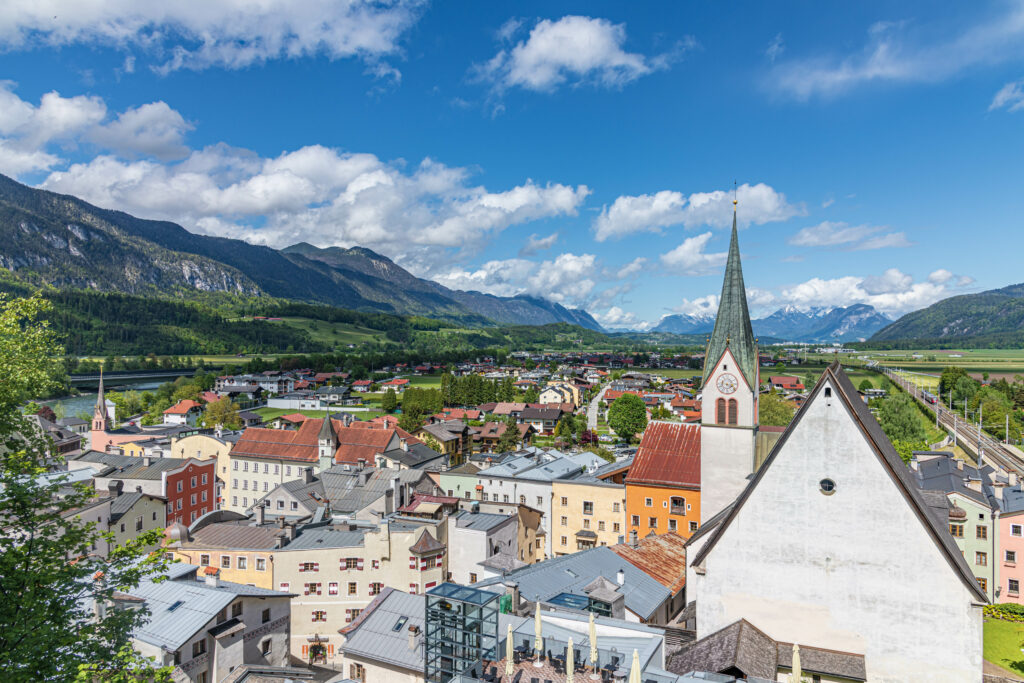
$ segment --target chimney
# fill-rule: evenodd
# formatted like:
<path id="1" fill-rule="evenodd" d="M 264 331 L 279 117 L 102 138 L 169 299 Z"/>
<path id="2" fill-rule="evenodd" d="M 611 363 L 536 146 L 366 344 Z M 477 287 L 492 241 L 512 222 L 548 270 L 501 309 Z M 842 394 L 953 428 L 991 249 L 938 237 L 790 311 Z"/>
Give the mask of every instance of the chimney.
<path id="1" fill-rule="evenodd" d="M 619 586 L 624 586 L 625 580 L 625 575 L 624 570 L 620 568 L 617 573 L 616 578 L 617 582 Z"/>
<path id="2" fill-rule="evenodd" d="M 404 451 L 410 450 L 409 449 L 409 442 L 404 439 L 399 439 L 398 442 L 399 447 Z"/>
<path id="3" fill-rule="evenodd" d="M 511 595 L 511 609 L 513 614 L 518 614 L 519 611 L 520 595 L 518 583 L 510 580 L 503 583 L 506 589 L 506 594 Z"/>
<path id="4" fill-rule="evenodd" d="M 265 511 L 266 507 L 265 503 L 268 501 L 263 501 L 256 506 L 256 520 L 258 525 L 261 526 L 265 523 Z"/>
<path id="5" fill-rule="evenodd" d="M 919 462 L 916 456 L 914 456 L 910 462 L 910 467 L 914 472 L 919 471 Z"/>
<path id="6" fill-rule="evenodd" d="M 136 485 L 135 490 L 138 493 L 142 493 L 143 489 L 141 485 Z"/>
<path id="7" fill-rule="evenodd" d="M 278 516 L 276 521 L 278 528 L 284 529 L 284 517 L 282 516 Z"/>
<path id="8" fill-rule="evenodd" d="M 110 497 L 114 498 L 118 497 L 121 493 L 123 488 L 123 482 L 120 480 L 110 480 L 107 486 Z"/>
<path id="9" fill-rule="evenodd" d="M 419 631 L 419 627 L 411 624 L 408 628 L 408 648 L 411 650 L 415 650 L 417 645 L 417 638 Z"/>
<path id="10" fill-rule="evenodd" d="M 1018 476 L 1016 472 L 1008 472 L 1008 482 L 1011 487 L 1016 487 L 1018 484 Z"/>
<path id="11" fill-rule="evenodd" d="M 356 468 L 355 468 L 357 472 L 362 471 L 366 463 L 365 459 L 360 457 L 357 461 Z"/>
<path id="12" fill-rule="evenodd" d="M 211 567 L 208 567 L 207 570 L 211 569 L 214 571 L 207 571 L 205 575 L 205 581 L 206 585 L 213 587 L 217 587 L 219 584 L 219 569 Z"/>
<path id="13" fill-rule="evenodd" d="M 285 536 L 288 542 L 292 542 L 295 538 L 296 526 L 294 522 L 286 522 L 284 526 Z"/>
<path id="14" fill-rule="evenodd" d="M 958 470 L 962 471 L 964 466 L 964 462 L 960 459 L 956 459 L 956 465 Z"/>
<path id="15" fill-rule="evenodd" d="M 313 467 L 308 467 L 303 470 L 303 481 L 306 485 L 312 483 L 313 479 Z"/>
<path id="16" fill-rule="evenodd" d="M 385 500 L 384 505 L 384 511 L 386 515 L 391 515 L 394 511 L 394 491 L 391 487 L 385 490 L 384 495 Z"/>
<path id="17" fill-rule="evenodd" d="M 146 455 L 147 456 L 143 456 L 142 460 L 145 467 L 147 467 L 151 466 L 152 462 L 152 460 L 150 456 Z"/>
<path id="18" fill-rule="evenodd" d="M 635 529 L 630 532 L 630 543 L 633 548 L 638 547 L 638 533 Z"/>

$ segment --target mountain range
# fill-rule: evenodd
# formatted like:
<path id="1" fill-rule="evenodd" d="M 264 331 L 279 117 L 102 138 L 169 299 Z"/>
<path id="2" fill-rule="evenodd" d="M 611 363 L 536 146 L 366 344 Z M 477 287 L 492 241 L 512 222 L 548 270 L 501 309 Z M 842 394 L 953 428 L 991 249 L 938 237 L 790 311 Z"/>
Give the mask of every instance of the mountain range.
<path id="1" fill-rule="evenodd" d="M 279 250 L 234 239 L 195 234 L 172 222 L 141 219 L 119 211 L 102 209 L 74 197 L 31 188 L 0 174 L 0 266 L 25 283 L 135 294 L 187 293 L 194 290 L 250 296 L 268 296 L 333 305 L 344 308 L 449 319 L 470 324 L 540 324 L 565 322 L 600 331 L 601 327 L 586 311 L 569 308 L 542 298 L 523 295 L 508 297 L 454 290 L 413 275 L 384 256 L 364 248 L 321 248 L 302 243 Z"/>
<path id="2" fill-rule="evenodd" d="M 789 341 L 812 342 L 838 342 L 863 341 L 893 321 L 870 306 L 866 304 L 855 304 L 847 307 L 813 307 L 808 309 L 786 306 L 763 318 L 752 320 L 753 332 L 760 337 L 771 337 Z M 710 334 L 714 327 L 715 317 L 712 313 L 692 315 L 676 314 L 664 317 L 652 331 L 682 334 Z"/>
<path id="3" fill-rule="evenodd" d="M 898 320 L 878 331 L 869 341 L 877 342 L 913 341 L 944 345 L 948 344 L 977 346 L 1012 347 L 1019 348 L 1024 342 L 1024 283 L 993 290 L 950 297 L 925 308 L 906 314 Z"/>

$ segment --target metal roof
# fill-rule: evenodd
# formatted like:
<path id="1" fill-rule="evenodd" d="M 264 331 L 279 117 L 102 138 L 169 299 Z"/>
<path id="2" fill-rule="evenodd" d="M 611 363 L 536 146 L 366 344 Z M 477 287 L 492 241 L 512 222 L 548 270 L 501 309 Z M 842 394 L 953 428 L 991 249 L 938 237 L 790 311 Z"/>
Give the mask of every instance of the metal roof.
<path id="1" fill-rule="evenodd" d="M 701 442 L 699 425 L 654 421 L 649 424 L 643 434 L 639 448 L 626 479 L 627 484 L 664 484 L 694 488 L 699 488 L 701 483 Z"/>
<path id="2" fill-rule="evenodd" d="M 544 601 L 562 592 L 583 593 L 583 588 L 600 576 L 614 582 L 620 569 L 625 573 L 625 582 L 619 589 L 623 595 L 626 608 L 645 619 L 651 616 L 664 601 L 670 597 L 669 589 L 647 573 L 619 556 L 605 545 L 550 559 L 512 571 L 501 577 L 493 577 L 475 584 L 482 587 L 501 584 L 505 580 L 512 579 L 518 583 L 521 595 L 528 601 Z"/>
<path id="3" fill-rule="evenodd" d="M 400 667 L 420 674 L 423 670 L 425 655 L 422 635 L 417 636 L 415 648 L 409 648 L 409 627 L 416 626 L 423 634 L 425 611 L 425 596 L 408 594 L 397 590 L 390 590 L 384 599 L 366 609 L 359 622 L 346 632 L 346 643 L 340 647 L 344 653 Z"/>
<path id="4" fill-rule="evenodd" d="M 336 530 L 329 528 L 305 530 L 292 541 L 282 548 L 279 552 L 286 551 L 333 548 L 359 547 L 363 545 L 366 530 Z"/>
<path id="5" fill-rule="evenodd" d="M 474 513 L 466 510 L 462 510 L 451 516 L 457 520 L 456 526 L 461 529 L 484 530 L 486 531 L 499 526 L 515 518 L 510 515 L 502 515 L 490 513 Z"/>

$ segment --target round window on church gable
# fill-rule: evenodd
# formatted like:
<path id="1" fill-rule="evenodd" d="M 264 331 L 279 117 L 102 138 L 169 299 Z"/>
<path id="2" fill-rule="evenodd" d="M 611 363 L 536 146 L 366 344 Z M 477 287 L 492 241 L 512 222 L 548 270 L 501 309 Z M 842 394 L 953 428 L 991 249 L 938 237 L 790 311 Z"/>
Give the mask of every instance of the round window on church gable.
<path id="1" fill-rule="evenodd" d="M 824 495 L 831 495 L 835 492 L 836 488 L 836 484 L 832 479 L 828 478 L 824 478 L 819 482 L 820 490 Z"/>

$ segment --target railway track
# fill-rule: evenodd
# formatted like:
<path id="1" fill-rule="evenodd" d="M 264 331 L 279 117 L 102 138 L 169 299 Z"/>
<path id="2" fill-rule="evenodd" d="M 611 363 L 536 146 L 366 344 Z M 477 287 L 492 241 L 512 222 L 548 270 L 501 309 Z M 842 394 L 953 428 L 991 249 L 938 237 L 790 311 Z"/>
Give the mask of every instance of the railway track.
<path id="1" fill-rule="evenodd" d="M 967 422 L 940 403 L 931 403 L 923 397 L 924 392 L 889 368 L 877 368 L 894 383 L 904 390 L 917 401 L 934 414 L 937 413 L 937 421 L 947 432 L 954 433 L 957 443 L 965 443 L 979 454 L 979 458 L 1008 472 L 1024 475 L 1024 461 L 989 434 L 979 429 L 977 425 Z"/>

